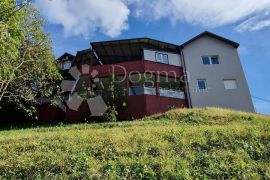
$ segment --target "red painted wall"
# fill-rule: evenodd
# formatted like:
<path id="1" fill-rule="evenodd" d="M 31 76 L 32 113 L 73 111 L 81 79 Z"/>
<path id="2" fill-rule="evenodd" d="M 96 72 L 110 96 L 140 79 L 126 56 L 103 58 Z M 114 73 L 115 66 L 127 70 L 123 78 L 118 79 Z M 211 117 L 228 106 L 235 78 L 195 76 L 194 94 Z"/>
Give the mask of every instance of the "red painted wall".
<path id="1" fill-rule="evenodd" d="M 117 108 L 119 112 L 119 119 L 123 120 L 127 120 L 139 118 L 167 111 L 170 107 L 174 107 L 178 108 L 187 107 L 187 101 L 179 99 L 164 97 L 148 95 L 140 95 L 138 96 L 131 96 L 127 97 L 128 104 L 126 108 L 120 107 Z M 114 75 L 123 75 L 127 72 L 127 75 L 133 71 L 136 72 L 154 72 L 163 75 L 169 74 L 169 76 L 175 76 L 179 79 L 183 74 L 183 68 L 175 66 L 148 61 L 142 60 L 132 61 L 114 64 L 108 65 L 99 65 L 90 67 L 90 72 L 85 74 L 90 75 L 93 70 L 97 70 L 98 75 L 94 77 L 104 77 L 112 75 L 113 71 L 113 65 L 115 68 Z M 90 116 L 91 114 L 88 105 L 86 101 L 84 101 L 79 108 L 78 111 L 71 110 L 67 108 L 65 115 L 65 119 L 70 122 L 76 122 L 83 121 L 86 119 L 91 119 Z M 40 118 L 48 120 L 53 120 L 57 119 L 62 116 L 60 112 L 50 107 L 42 106 L 40 113 Z"/>
<path id="2" fill-rule="evenodd" d="M 138 96 L 128 96 L 128 103 L 126 108 L 120 107 L 118 108 L 119 114 L 119 119 L 125 120 L 126 118 L 127 120 L 139 118 L 167 111 L 170 107 L 174 107 L 178 108 L 187 107 L 187 101 L 179 99 L 165 97 L 146 95 L 142 95 Z M 95 77 L 104 77 L 112 75 L 113 72 L 115 76 L 116 75 L 124 75 L 125 73 L 128 75 L 133 72 L 151 72 L 158 73 L 161 75 L 168 75 L 173 77 L 176 75 L 177 79 L 183 76 L 183 68 L 175 66 L 159 63 L 143 60 L 139 60 L 137 61 L 132 61 L 119 63 L 115 64 L 105 65 L 100 65 L 91 67 L 90 72 L 96 70 L 99 74 Z M 113 71 L 113 66 L 115 67 Z"/>
<path id="3" fill-rule="evenodd" d="M 187 103 L 186 100 L 184 100 L 173 98 L 164 97 L 148 95 L 140 95 L 136 96 L 129 96 L 128 99 L 128 103 L 126 108 L 122 108 L 119 112 L 119 119 L 126 120 L 141 118 L 147 116 L 165 112 L 169 110 L 171 107 L 182 108 L 187 107 Z"/>
<path id="4" fill-rule="evenodd" d="M 183 74 L 183 69 L 184 68 L 175 66 L 159 63 L 143 60 L 140 60 L 136 61 L 132 61 L 114 64 L 106 65 L 99 65 L 90 67 L 90 72 L 86 74 L 91 74 L 92 71 L 95 70 L 99 73 L 96 77 L 104 77 L 112 75 L 113 71 L 113 67 L 115 67 L 114 70 L 115 75 L 124 75 L 126 71 L 128 73 L 129 73 L 133 71 L 140 72 L 160 72 L 161 75 L 166 75 L 168 72 L 170 76 L 174 76 L 175 73 L 177 77 L 181 77 Z M 123 67 L 124 68 L 126 69 L 124 71 Z M 82 69 L 81 72 L 83 73 Z"/>
<path id="5" fill-rule="evenodd" d="M 69 122 L 81 122 L 86 120 L 84 119 L 89 119 L 90 115 L 91 115 L 88 105 L 86 101 L 84 101 L 80 106 L 78 110 L 79 111 L 72 110 L 68 108 L 67 109 L 65 115 L 65 119 Z"/>
<path id="6" fill-rule="evenodd" d="M 65 116 L 65 112 L 61 109 L 55 106 L 54 106 L 49 103 L 42 103 L 38 108 L 38 118 L 40 121 L 49 122 L 59 121 L 64 120 Z"/>

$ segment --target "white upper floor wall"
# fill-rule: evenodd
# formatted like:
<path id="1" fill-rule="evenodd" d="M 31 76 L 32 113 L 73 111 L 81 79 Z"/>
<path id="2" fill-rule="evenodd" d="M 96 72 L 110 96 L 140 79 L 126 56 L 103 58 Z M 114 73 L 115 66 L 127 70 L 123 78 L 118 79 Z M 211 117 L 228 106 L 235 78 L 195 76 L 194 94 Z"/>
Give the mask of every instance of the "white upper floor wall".
<path id="1" fill-rule="evenodd" d="M 182 66 L 180 56 L 179 54 L 172 53 L 161 51 L 146 49 L 143 50 L 144 60 L 146 60 L 160 63 L 164 63 L 167 64 L 181 67 Z M 160 54 L 161 54 L 166 56 L 167 54 L 168 60 L 169 61 L 159 62 L 156 57 L 158 52 Z"/>

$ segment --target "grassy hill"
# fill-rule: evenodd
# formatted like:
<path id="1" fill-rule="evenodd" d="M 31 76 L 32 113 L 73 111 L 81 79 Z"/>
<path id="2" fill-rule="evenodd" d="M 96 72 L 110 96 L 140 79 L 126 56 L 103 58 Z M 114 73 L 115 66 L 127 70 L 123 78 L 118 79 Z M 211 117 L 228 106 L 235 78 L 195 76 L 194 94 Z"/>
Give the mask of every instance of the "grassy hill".
<path id="1" fill-rule="evenodd" d="M 212 108 L 207 109 L 179 110 L 172 110 L 164 114 L 131 122 L 104 123 L 98 124 L 60 125 L 55 127 L 0 131 L 0 179 L 20 178 L 27 179 L 121 179 L 192 179 L 196 178 L 219 179 L 270 179 L 270 117 L 252 114 Z"/>

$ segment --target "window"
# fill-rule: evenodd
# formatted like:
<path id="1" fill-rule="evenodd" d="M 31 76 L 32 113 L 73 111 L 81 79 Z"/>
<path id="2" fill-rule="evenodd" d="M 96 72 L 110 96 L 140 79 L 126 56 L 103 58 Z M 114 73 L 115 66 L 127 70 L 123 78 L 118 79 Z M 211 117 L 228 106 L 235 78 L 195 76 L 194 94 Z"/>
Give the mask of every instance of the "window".
<path id="1" fill-rule="evenodd" d="M 219 64 L 219 61 L 217 56 L 213 56 L 215 57 L 211 57 L 211 63 L 214 64 Z"/>
<path id="2" fill-rule="evenodd" d="M 232 79 L 230 80 L 224 80 L 224 85 L 225 89 L 229 90 L 236 89 L 237 89 L 237 84 L 236 80 Z"/>
<path id="3" fill-rule="evenodd" d="M 219 64 L 219 61 L 218 56 L 202 56 L 202 60 L 204 65 L 215 64 Z"/>
<path id="4" fill-rule="evenodd" d="M 210 62 L 209 57 L 202 57 L 203 63 L 205 65 L 210 64 Z"/>
<path id="5" fill-rule="evenodd" d="M 69 61 L 67 61 L 63 63 L 63 70 L 65 70 L 70 69 L 71 65 L 71 62 Z"/>
<path id="6" fill-rule="evenodd" d="M 156 53 L 155 57 L 156 55 L 156 61 L 158 62 L 162 62 L 162 54 L 158 53 Z"/>
<path id="7" fill-rule="evenodd" d="M 163 56 L 163 63 L 169 64 L 168 54 L 167 56 L 167 54 L 163 54 L 162 58 Z"/>
<path id="8" fill-rule="evenodd" d="M 156 52 L 155 57 L 157 62 L 168 64 L 169 64 L 169 61 L 168 54 L 167 54 Z"/>
<path id="9" fill-rule="evenodd" d="M 200 80 L 198 80 L 198 88 L 201 90 L 205 90 L 206 88 L 206 80 L 202 79 Z"/>

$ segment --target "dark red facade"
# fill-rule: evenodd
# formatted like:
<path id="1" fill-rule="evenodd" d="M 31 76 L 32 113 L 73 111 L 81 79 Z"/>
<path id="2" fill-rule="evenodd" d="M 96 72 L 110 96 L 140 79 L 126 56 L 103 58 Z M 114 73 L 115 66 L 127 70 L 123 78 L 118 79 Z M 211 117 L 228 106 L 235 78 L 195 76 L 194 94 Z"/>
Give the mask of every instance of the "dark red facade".
<path id="1" fill-rule="evenodd" d="M 165 112 L 172 108 L 173 107 L 178 108 L 182 108 L 187 107 L 187 105 L 186 100 L 181 100 L 172 98 L 156 96 L 148 95 L 139 95 L 137 96 L 132 96 L 128 97 L 128 104 L 126 108 L 122 110 L 119 111 L 119 119 L 123 119 L 126 120 L 142 118 L 143 117 L 152 115 Z"/>
<path id="2" fill-rule="evenodd" d="M 185 83 L 179 83 L 179 89 L 184 96 L 180 98 L 178 97 L 164 95 L 164 87 L 161 86 L 160 77 L 166 77 L 175 78 L 182 82 L 184 81 L 183 67 L 171 65 L 167 63 L 160 63 L 155 60 L 152 61 L 144 60 L 143 49 L 151 49 L 155 51 L 159 51 L 179 54 L 179 46 L 151 39 L 147 38 L 140 38 L 138 39 L 131 39 L 123 40 L 91 43 L 92 48 L 78 52 L 73 61 L 72 66 L 76 66 L 81 71 L 81 77 L 88 77 L 89 81 L 87 84 L 90 90 L 92 87 L 93 80 L 97 78 L 102 79 L 114 76 L 119 76 L 124 77 L 122 87 L 125 91 L 124 95 L 126 102 L 126 106 L 122 106 L 120 105 L 116 108 L 118 112 L 118 118 L 122 120 L 127 120 L 140 118 L 151 115 L 164 112 L 172 108 L 181 108 L 188 107 L 188 103 L 186 98 Z M 137 74 L 141 74 L 151 74 L 152 82 L 154 82 L 150 89 L 152 93 L 145 93 L 143 88 L 143 94 L 132 93 L 137 86 L 133 83 L 131 83 L 130 75 Z M 77 111 L 72 110 L 67 107 L 67 109 L 64 115 L 65 119 L 71 122 L 75 122 L 87 120 L 91 120 L 92 118 L 90 110 L 86 101 L 84 101 Z M 41 109 L 41 113 L 44 117 L 49 109 L 45 107 Z M 50 118 L 59 117 L 59 115 L 51 115 L 51 117 L 47 116 L 46 118 Z M 58 111 L 50 111 L 50 113 L 58 113 Z M 88 65 L 87 69 L 82 65 Z M 139 87 L 145 88 L 144 85 Z"/>
<path id="3" fill-rule="evenodd" d="M 142 118 L 142 117 L 164 112 L 172 108 L 183 108 L 187 107 L 187 99 L 179 99 L 168 97 L 163 97 L 159 96 L 158 89 L 158 84 L 156 81 L 156 91 L 157 91 L 156 95 L 142 95 L 130 96 L 128 91 L 129 87 L 129 83 L 125 83 L 125 89 L 127 90 L 126 94 L 127 98 L 127 107 L 119 107 L 118 112 L 119 110 L 119 119 L 125 120 L 132 119 Z M 181 67 L 164 64 L 149 61 L 141 60 L 135 60 L 137 61 L 132 61 L 114 64 L 102 65 L 94 66 L 90 67 L 89 75 L 94 70 L 98 72 L 98 74 L 95 78 L 107 77 L 113 74 L 117 76 L 118 75 L 126 75 L 126 81 L 128 81 L 128 75 L 135 73 L 147 73 L 147 72 L 155 74 L 156 78 L 162 75 L 168 76 L 175 77 L 179 79 L 183 78 L 183 68 Z M 184 85 L 179 88 L 185 89 Z"/>
<path id="4" fill-rule="evenodd" d="M 188 106 L 186 99 L 179 99 L 168 97 L 163 97 L 159 96 L 158 87 L 158 82 L 156 82 L 156 95 L 142 95 L 130 96 L 128 91 L 129 87 L 129 83 L 125 83 L 126 97 L 127 103 L 125 107 L 117 107 L 118 113 L 118 118 L 121 120 L 125 120 L 136 119 L 155 114 L 164 112 L 172 108 L 184 108 Z M 95 78 L 109 77 L 113 74 L 117 76 L 118 75 L 126 75 L 125 81 L 128 81 L 129 77 L 128 75 L 134 73 L 141 73 L 150 72 L 155 75 L 156 79 L 160 76 L 163 75 L 175 77 L 181 79 L 183 76 L 183 71 L 182 67 L 180 67 L 158 63 L 142 60 L 135 60 L 137 61 L 132 61 L 113 64 L 102 65 L 98 65 L 90 66 L 89 73 L 82 69 L 80 69 L 82 76 L 89 76 L 90 79 Z M 88 105 L 85 100 L 79 107 L 78 111 L 72 110 L 67 107 L 66 112 L 61 112 L 61 110 L 45 104 L 41 106 L 40 115 L 40 119 L 45 120 L 58 119 L 63 118 L 70 122 L 79 122 L 87 120 L 91 120 L 91 113 L 89 109 Z M 95 77 L 91 77 L 91 72 L 95 71 L 99 73 Z M 183 84 L 181 89 L 185 89 Z M 89 83 L 89 88 L 91 85 Z"/>

